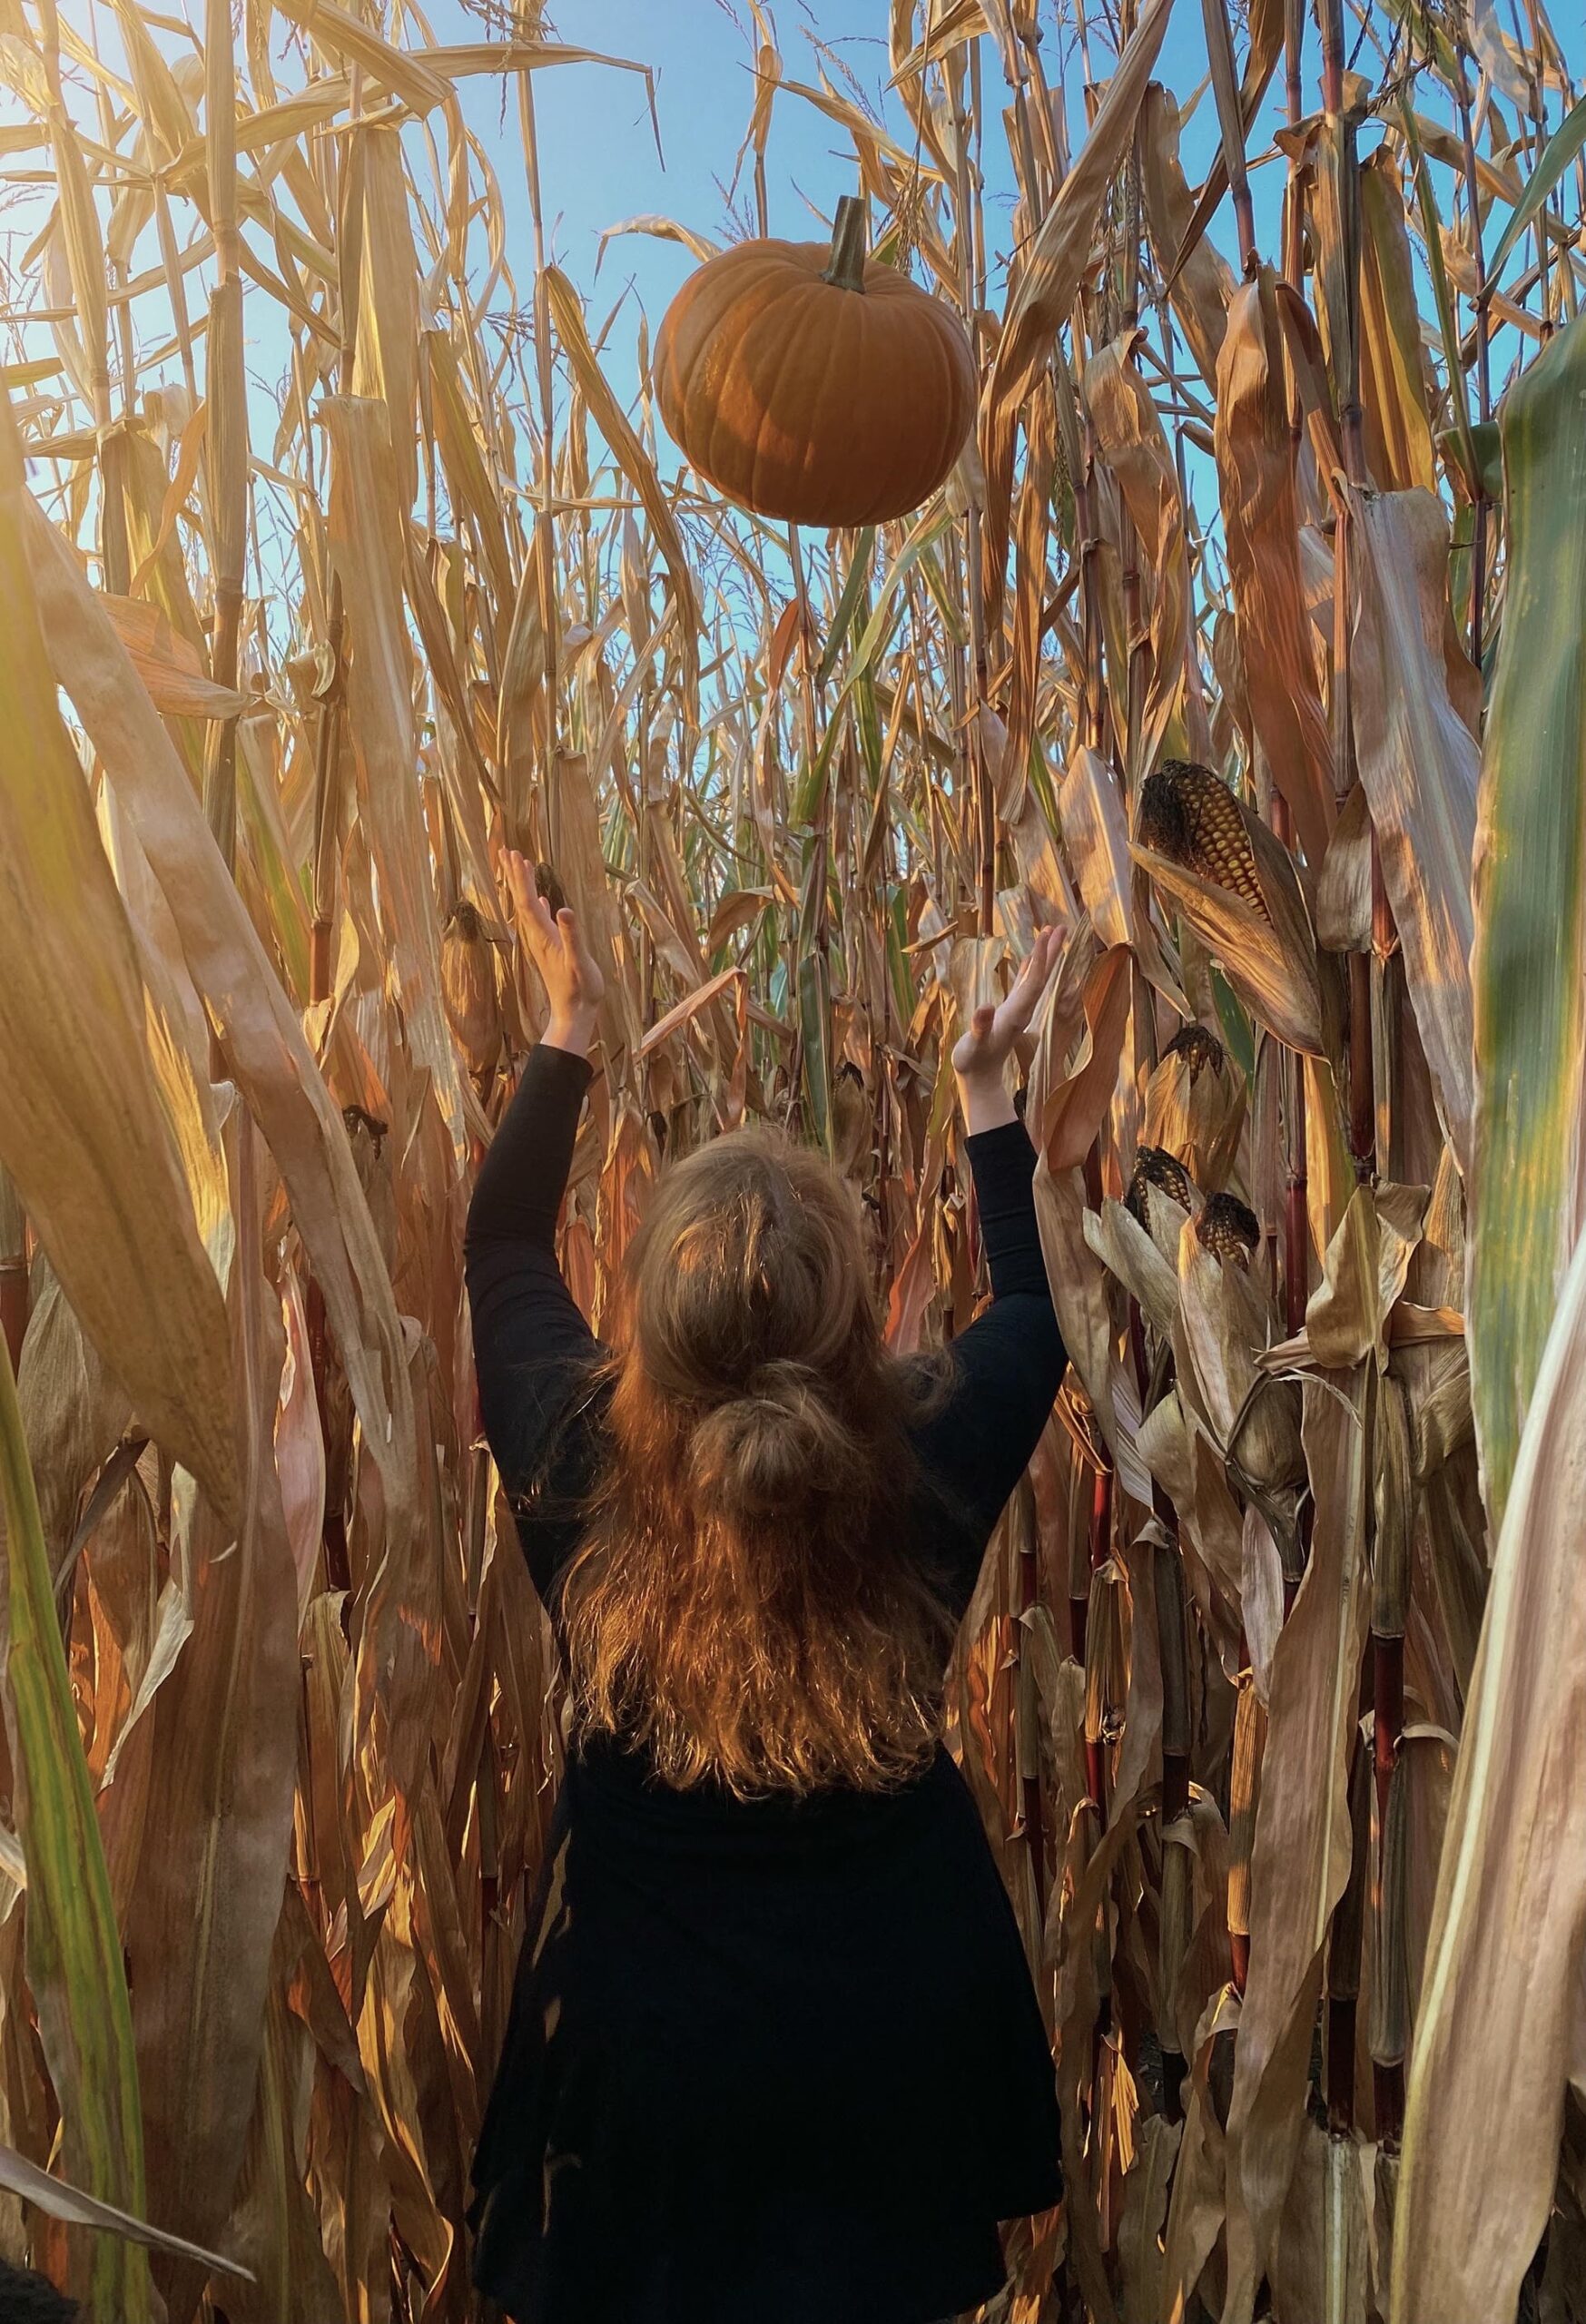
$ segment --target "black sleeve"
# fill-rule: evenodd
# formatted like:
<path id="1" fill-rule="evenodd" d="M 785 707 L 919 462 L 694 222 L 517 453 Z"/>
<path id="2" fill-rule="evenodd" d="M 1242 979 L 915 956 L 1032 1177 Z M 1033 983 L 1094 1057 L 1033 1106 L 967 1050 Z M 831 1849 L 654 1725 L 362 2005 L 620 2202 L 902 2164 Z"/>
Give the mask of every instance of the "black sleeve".
<path id="1" fill-rule="evenodd" d="M 945 1403 L 916 1431 L 915 1443 L 926 1477 L 947 1512 L 954 1578 L 964 1604 L 971 1593 L 988 1538 L 1036 1447 L 1062 1380 L 1066 1358 L 1042 1257 L 1033 1191 L 1035 1153 L 1022 1122 L 1016 1121 L 967 1138 L 992 1292 L 991 1303 L 951 1347 L 951 1384 Z"/>
<path id="2" fill-rule="evenodd" d="M 520 1081 L 480 1169 L 468 1216 L 464 1256 L 482 1423 L 513 1512 L 535 1585 L 544 1600 L 579 1535 L 576 1509 L 594 1480 L 599 1431 L 594 1406 L 576 1407 L 604 1354 L 562 1278 L 555 1250 L 557 1224 L 592 1068 L 586 1059 L 542 1044 L 531 1050 Z"/>

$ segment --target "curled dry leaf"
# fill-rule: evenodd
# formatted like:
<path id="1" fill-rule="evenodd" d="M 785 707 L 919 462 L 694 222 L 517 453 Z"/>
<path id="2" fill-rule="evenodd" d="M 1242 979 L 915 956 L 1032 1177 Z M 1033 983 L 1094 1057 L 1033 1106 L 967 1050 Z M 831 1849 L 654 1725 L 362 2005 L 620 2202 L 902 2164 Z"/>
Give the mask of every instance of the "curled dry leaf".
<path id="1" fill-rule="evenodd" d="M 1307 1306 L 1306 1332 L 1311 1360 L 1324 1368 L 1346 1369 L 1371 1356 L 1379 1371 L 1387 1369 L 1391 1315 L 1401 1296 L 1417 1243 L 1428 1195 L 1425 1188 L 1358 1187 L 1324 1261 L 1324 1278 Z"/>
<path id="2" fill-rule="evenodd" d="M 1552 2202 L 1586 1924 L 1586 1801 L 1571 1746 L 1586 1718 L 1586 1570 L 1580 1554 L 1580 1512 L 1586 1494 L 1586 1237 L 1579 1242 L 1540 1368 L 1505 1508 L 1457 1761 L 1410 2070 L 1392 2293 L 1394 2324 L 1478 2324 L 1510 2312 Z M 1503 2234 L 1468 2236 L 1471 2203 L 1506 2223 Z"/>
<path id="3" fill-rule="evenodd" d="M 1305 1385 L 1304 1442 L 1316 1503 L 1311 1561 L 1272 1658 L 1267 1732 L 1253 1859 L 1250 1959 L 1229 2116 L 1228 2285 L 1224 2319 L 1246 2315 L 1269 2256 L 1305 2125 L 1301 2108 L 1325 1945 L 1331 1917 L 1347 1882 L 1352 1852 L 1348 1776 L 1355 1729 L 1359 1668 L 1366 1635 L 1365 1515 L 1368 1484 L 1364 1456 L 1363 1375 L 1358 1372 Z"/>
<path id="4" fill-rule="evenodd" d="M 1203 1026 L 1190 1025 L 1173 1037 L 1147 1084 L 1143 1142 L 1173 1154 L 1185 1167 L 1195 1185 L 1208 1195 L 1223 1189 L 1233 1166 L 1246 1118 L 1246 1085 L 1220 1040 Z"/>
<path id="5" fill-rule="evenodd" d="M 1292 1386 L 1262 1376 L 1254 1359 L 1276 1335 L 1276 1319 L 1257 1285 L 1239 1265 L 1223 1265 L 1207 1251 L 1193 1225 L 1186 1225 L 1177 1257 L 1183 1338 L 1207 1418 L 1232 1471 L 1266 1491 L 1299 1484 L 1306 1472 L 1298 1426 L 1297 1397 Z"/>
<path id="6" fill-rule="evenodd" d="M 1104 1198 L 1100 1212 L 1085 1211 L 1083 1225 L 1086 1244 L 1138 1304 L 1148 1325 L 1160 1335 L 1170 1336 L 1178 1314 L 1178 1285 L 1173 1265 L 1162 1253 L 1152 1236 L 1124 1206 L 1109 1196 Z"/>
<path id="7" fill-rule="evenodd" d="M 0 582 L 7 610 L 0 629 L 0 690 L 10 743 L 0 768 L 0 965 L 8 998 L 0 1014 L 0 1073 L 7 1091 L 0 1114 L 0 1152 L 81 1322 L 121 1381 L 145 1426 L 204 1482 L 219 1508 L 235 1519 L 241 1494 L 230 1418 L 231 1375 L 222 1296 L 204 1250 L 144 1037 L 146 1000 L 131 926 L 97 831 L 90 793 L 61 720 L 25 543 L 28 502 L 10 409 L 0 415 Z"/>
<path id="8" fill-rule="evenodd" d="M 1330 739 L 1320 694 L 1298 564 L 1298 519 L 1289 436 L 1286 375 L 1271 269 L 1262 268 L 1258 280 L 1242 284 L 1234 293 L 1217 366 L 1216 447 L 1231 583 L 1254 726 L 1310 865 L 1320 866 L 1335 812 Z"/>

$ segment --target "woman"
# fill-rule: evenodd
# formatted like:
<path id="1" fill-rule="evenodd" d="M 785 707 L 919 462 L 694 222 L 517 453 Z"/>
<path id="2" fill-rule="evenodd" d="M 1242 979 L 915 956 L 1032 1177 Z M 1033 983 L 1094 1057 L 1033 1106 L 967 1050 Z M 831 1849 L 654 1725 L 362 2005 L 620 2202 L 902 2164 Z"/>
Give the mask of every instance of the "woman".
<path id="1" fill-rule="evenodd" d="M 1004 1088 L 1004 1066 L 1045 988 L 1056 940 L 1042 936 L 1003 1005 L 980 1010 L 953 1052 L 994 1299 L 944 1359 L 898 1363 L 882 1347 L 852 1194 L 822 1160 L 760 1130 L 720 1138 L 663 1175 L 629 1264 L 616 1354 L 596 1344 L 558 1273 L 554 1236 L 585 1093 L 601 982 L 569 911 L 551 915 L 522 859 L 508 859 L 515 902 L 551 1017 L 480 1171 L 465 1254 L 484 1425 L 569 1679 L 572 1748 L 475 2166 L 476 2281 L 523 2324 L 921 2324 L 990 2299 L 1004 2280 L 997 2221 L 1048 2208 L 1061 2192 L 1053 2068 L 1013 1916 L 968 1788 L 939 1739 L 942 1671 L 993 1527 L 1049 1416 L 1065 1361 L 1039 1248 L 1029 1141 Z"/>

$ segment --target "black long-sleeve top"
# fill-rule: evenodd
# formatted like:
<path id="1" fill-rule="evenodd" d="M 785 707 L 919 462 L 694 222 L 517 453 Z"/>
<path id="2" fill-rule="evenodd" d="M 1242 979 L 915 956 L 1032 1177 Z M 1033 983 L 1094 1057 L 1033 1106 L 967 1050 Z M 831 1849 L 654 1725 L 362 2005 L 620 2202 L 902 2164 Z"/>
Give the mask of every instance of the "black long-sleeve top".
<path id="1" fill-rule="evenodd" d="M 475 2162 L 476 2280 L 523 2324 L 918 2324 L 988 2299 L 1002 2280 L 996 2221 L 1047 2207 L 1060 2192 L 1053 2068 L 1013 1916 L 967 1786 L 942 1748 L 922 1775 L 899 1789 L 737 1800 L 708 1787 L 668 1790 L 637 1758 L 603 1737 L 571 1758 L 518 1971 L 509 2031 Z M 537 1589 L 556 1618 L 557 1582 L 580 1536 L 578 1512 L 606 1454 L 600 1349 L 559 1274 L 555 1233 L 590 1069 L 585 1060 L 544 1045 L 536 1049 L 478 1177 L 465 1249 L 482 1417 Z M 993 1301 L 951 1346 L 950 1390 L 914 1433 L 921 1478 L 898 1520 L 962 1616 L 992 1527 L 1035 1447 L 1065 1361 L 1039 1249 L 1029 1136 L 1017 1121 L 968 1139 Z"/>

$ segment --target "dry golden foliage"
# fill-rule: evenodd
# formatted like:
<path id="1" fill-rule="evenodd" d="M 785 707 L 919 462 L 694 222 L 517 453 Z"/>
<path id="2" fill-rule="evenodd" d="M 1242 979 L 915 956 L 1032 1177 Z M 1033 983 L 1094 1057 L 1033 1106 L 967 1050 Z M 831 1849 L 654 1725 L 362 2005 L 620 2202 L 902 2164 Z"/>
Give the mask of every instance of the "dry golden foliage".
<path id="1" fill-rule="evenodd" d="M 11 272 L 0 443 L 0 666 L 12 729 L 0 765 L 0 1276 L 7 1717 L 0 1786 L 0 2248 L 71 2280 L 91 2324 L 168 2317 L 468 2319 L 466 2178 L 562 1772 L 561 1684 L 478 1429 L 458 1246 L 471 1176 L 542 1019 L 497 871 L 520 847 L 576 908 L 606 977 L 600 1064 L 563 1223 L 566 1275 L 600 1329 L 664 1158 L 755 1115 L 820 1141 L 864 1198 L 891 1344 L 902 1352 L 961 1329 L 983 1291 L 948 1059 L 958 1019 L 1052 925 L 1063 962 L 1023 1074 L 1043 1246 L 1072 1366 L 1052 1423 L 990 1555 L 950 1673 L 948 1726 L 1019 1915 L 1064 2098 L 1065 2209 L 1010 2230 L 1009 2316 L 1416 2324 L 1511 2315 L 1546 2226 L 1544 2314 L 1580 2319 L 1586 2154 L 1566 2099 L 1586 1916 L 1581 1559 L 1581 606 L 1586 603 L 1580 175 L 1586 116 L 1547 18 L 1320 5 L 1319 47 L 1303 11 L 1207 0 L 1198 25 L 1161 0 L 1101 19 L 978 0 L 878 5 L 891 80 L 872 103 L 834 47 L 799 78 L 750 0 L 750 116 L 726 221 L 644 214 L 609 226 L 710 255 L 770 217 L 767 151 L 789 108 L 851 148 L 875 253 L 945 302 L 973 350 L 980 426 L 942 488 L 905 521 L 790 534 L 724 507 L 655 428 L 635 309 L 601 320 L 549 251 L 536 107 L 563 65 L 600 59 L 523 6 L 448 44 L 410 9 L 206 5 L 199 32 L 132 0 L 87 18 L 19 0 L 0 23 L 4 155 L 30 222 Z M 1205 39 L 1211 102 L 1193 124 L 1151 74 Z M 529 195 L 525 232 L 497 167 L 515 117 Z M 81 2222 L 148 2217 L 155 2257 Z M 514 100 L 481 135 L 464 85 Z"/>

